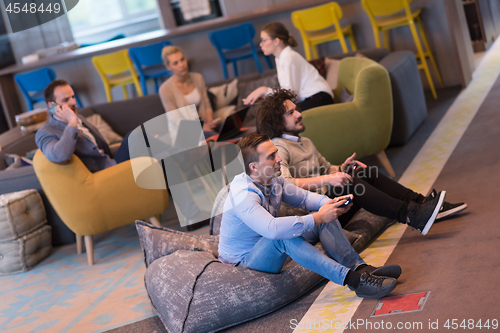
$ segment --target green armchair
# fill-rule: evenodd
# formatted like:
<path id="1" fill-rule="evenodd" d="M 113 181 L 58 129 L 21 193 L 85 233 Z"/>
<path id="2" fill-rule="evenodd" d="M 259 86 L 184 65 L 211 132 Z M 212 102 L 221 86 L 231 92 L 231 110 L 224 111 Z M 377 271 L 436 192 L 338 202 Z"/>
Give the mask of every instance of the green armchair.
<path id="1" fill-rule="evenodd" d="M 311 109 L 303 113 L 303 122 L 307 128 L 302 135 L 312 140 L 320 153 L 332 164 L 340 164 L 355 151 L 358 159 L 375 154 L 391 177 L 396 176 L 384 151 L 390 142 L 393 122 L 393 110 L 391 86 L 389 75 L 384 67 L 373 61 L 365 58 L 350 57 L 344 59 L 340 62 L 338 76 L 338 85 L 334 92 L 336 104 L 323 106 Z M 339 103 L 342 87 L 345 87 L 348 92 L 354 95 L 353 102 Z"/>

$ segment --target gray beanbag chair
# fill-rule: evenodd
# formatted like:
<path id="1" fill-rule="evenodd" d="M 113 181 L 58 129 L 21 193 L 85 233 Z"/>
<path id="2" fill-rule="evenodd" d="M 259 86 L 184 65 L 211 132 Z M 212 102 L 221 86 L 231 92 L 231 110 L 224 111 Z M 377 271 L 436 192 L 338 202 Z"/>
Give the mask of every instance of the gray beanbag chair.
<path id="1" fill-rule="evenodd" d="M 160 227 L 156 227 L 141 221 L 136 221 L 136 225 L 145 257 L 146 266 L 145 283 L 148 294 L 157 314 L 169 332 L 214 332 L 260 317 L 276 310 L 292 302 L 321 281 L 322 277 L 298 265 L 293 261 L 288 262 L 280 274 L 270 274 L 239 267 L 234 267 L 220 262 L 217 258 L 218 236 L 195 236 Z M 318 248 L 323 251 L 321 244 L 316 244 Z"/>
<path id="2" fill-rule="evenodd" d="M 293 261 L 287 262 L 279 274 L 270 274 L 221 263 L 218 259 L 218 237 L 223 206 L 228 190 L 223 188 L 215 200 L 210 227 L 210 235 L 196 236 L 160 227 L 156 227 L 141 221 L 135 221 L 146 262 L 145 285 L 154 309 L 169 332 L 215 332 L 266 315 L 294 301 L 324 279 L 321 276 L 300 266 Z M 359 252 L 390 220 L 360 210 L 347 225 L 344 230 L 353 247 Z M 293 215 L 302 215 L 308 212 L 289 207 L 282 207 L 280 214 Z M 319 242 L 316 246 L 320 251 L 325 252 Z"/>

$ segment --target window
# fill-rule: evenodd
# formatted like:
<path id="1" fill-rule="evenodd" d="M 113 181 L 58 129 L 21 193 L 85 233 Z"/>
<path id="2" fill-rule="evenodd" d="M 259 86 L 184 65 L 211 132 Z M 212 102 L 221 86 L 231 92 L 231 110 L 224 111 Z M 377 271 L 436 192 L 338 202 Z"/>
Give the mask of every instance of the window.
<path id="1" fill-rule="evenodd" d="M 77 6 L 68 12 L 68 17 L 75 41 L 78 43 L 85 43 L 101 41 L 112 37 L 118 34 L 123 34 L 129 36 L 153 30 L 159 29 L 157 4 L 155 0 L 84 0 L 78 2 Z"/>

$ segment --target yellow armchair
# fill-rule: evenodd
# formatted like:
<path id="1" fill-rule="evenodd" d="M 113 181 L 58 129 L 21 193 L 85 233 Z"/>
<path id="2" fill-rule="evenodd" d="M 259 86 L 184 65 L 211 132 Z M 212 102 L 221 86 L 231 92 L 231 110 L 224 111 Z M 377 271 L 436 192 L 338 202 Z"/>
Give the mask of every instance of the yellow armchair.
<path id="1" fill-rule="evenodd" d="M 372 155 L 376 155 L 391 177 L 396 176 L 384 151 L 390 140 L 393 122 L 393 110 L 391 85 L 388 72 L 384 67 L 369 59 L 354 57 L 343 58 L 339 65 L 338 84 L 334 92 L 336 104 L 322 106 L 308 110 L 303 113 L 303 121 L 306 127 L 303 136 L 310 138 L 323 156 L 330 162 L 334 164 L 340 164 L 355 151 L 358 158 Z M 339 103 L 339 99 L 343 86 L 348 92 L 354 95 L 353 102 Z"/>
<path id="2" fill-rule="evenodd" d="M 65 165 L 61 165 L 49 162 L 40 150 L 34 155 L 34 169 L 42 187 L 48 199 L 63 222 L 76 234 L 78 254 L 82 249 L 82 236 L 85 237 L 88 264 L 93 266 L 93 248 L 92 235 L 114 229 L 133 222 L 138 219 L 142 219 L 163 213 L 168 206 L 168 193 L 166 189 L 158 190 L 143 189 L 136 184 L 130 161 L 126 161 L 114 166 L 92 174 L 75 154 L 73 155 L 69 163 Z M 143 160 L 143 164 L 149 166 L 139 177 L 147 177 L 147 173 L 163 172 L 159 163 L 151 163 L 151 159 L 146 157 L 140 157 L 139 162 Z"/>

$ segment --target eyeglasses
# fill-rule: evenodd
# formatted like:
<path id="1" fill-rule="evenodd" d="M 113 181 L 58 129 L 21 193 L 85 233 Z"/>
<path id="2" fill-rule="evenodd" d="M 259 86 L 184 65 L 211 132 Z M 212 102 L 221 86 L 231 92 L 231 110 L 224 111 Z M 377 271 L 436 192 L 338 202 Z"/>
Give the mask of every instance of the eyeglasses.
<path id="1" fill-rule="evenodd" d="M 263 43 L 269 40 L 271 40 L 271 38 L 264 38 L 263 40 L 262 38 L 260 42 Z"/>

